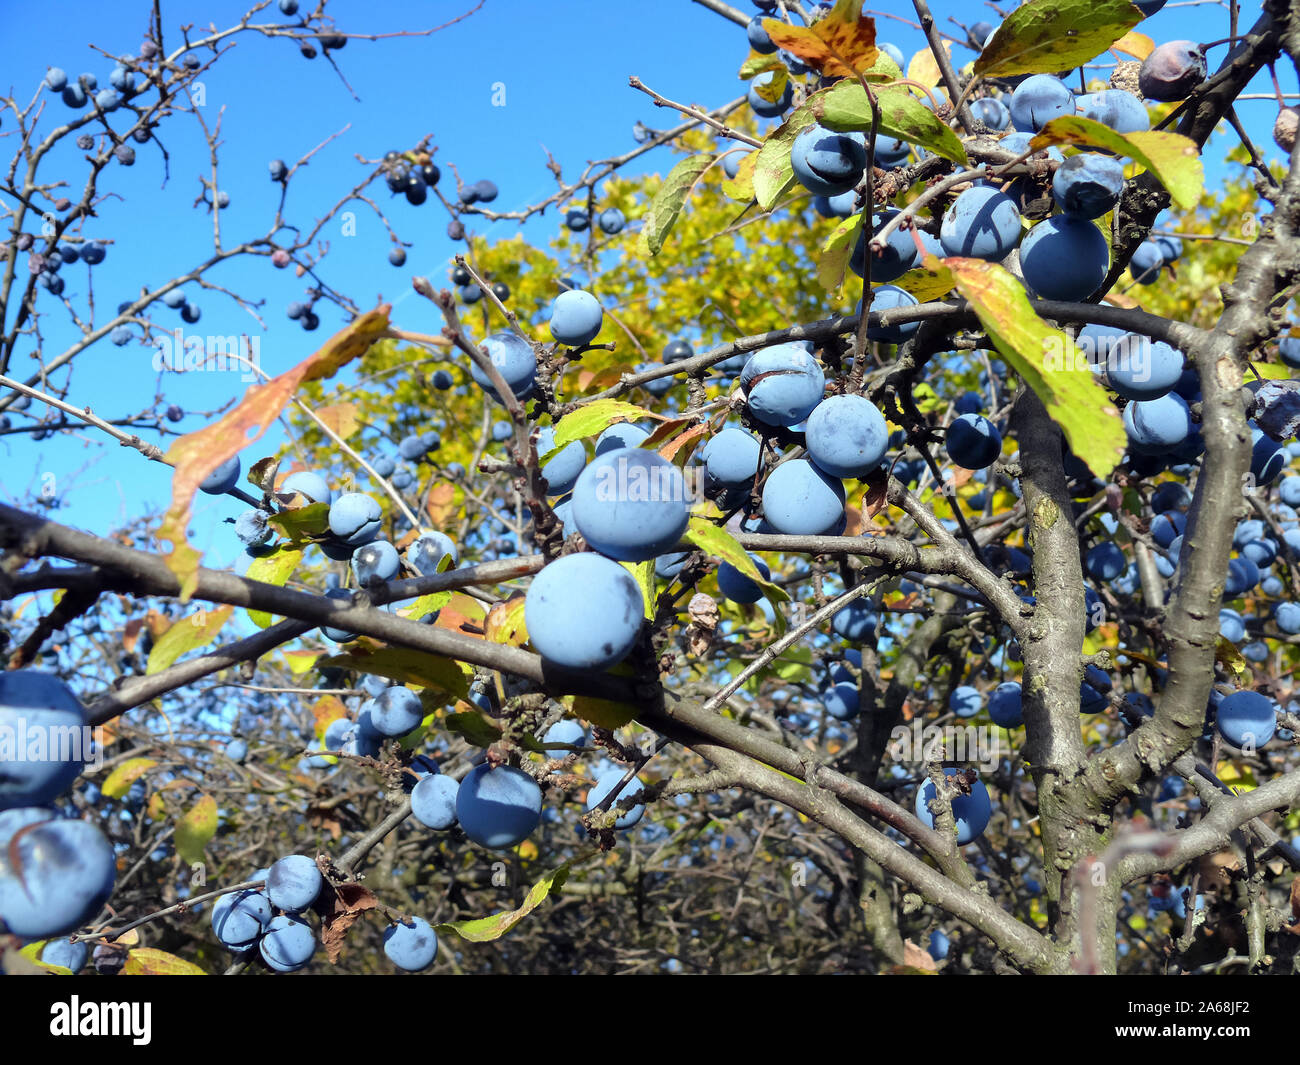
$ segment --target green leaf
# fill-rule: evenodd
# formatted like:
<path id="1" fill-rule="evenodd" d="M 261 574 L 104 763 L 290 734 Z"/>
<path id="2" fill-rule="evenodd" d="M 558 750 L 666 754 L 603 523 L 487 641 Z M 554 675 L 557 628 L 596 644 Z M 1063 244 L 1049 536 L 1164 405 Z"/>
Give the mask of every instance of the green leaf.
<path id="1" fill-rule="evenodd" d="M 216 636 L 233 613 L 233 606 L 223 606 L 212 610 L 202 608 L 195 614 L 172 625 L 155 643 L 148 658 L 146 674 L 150 675 L 161 671 L 169 666 L 185 653 L 210 643 Z"/>
<path id="2" fill-rule="evenodd" d="M 770 670 L 780 679 L 787 682 L 806 680 L 811 677 L 811 651 L 805 646 L 797 645 L 784 651 L 772 664 Z"/>
<path id="3" fill-rule="evenodd" d="M 642 595 L 645 618 L 653 621 L 655 612 L 654 605 L 656 600 L 655 591 L 655 563 L 653 559 L 638 563 L 632 563 L 624 562 L 620 564 L 631 573 L 636 580 Z"/>
<path id="4" fill-rule="evenodd" d="M 763 577 L 745 550 L 725 528 L 716 525 L 704 517 L 691 517 L 685 538 L 710 556 L 727 562 L 759 585 L 769 600 L 775 602 L 789 602 L 789 596 L 778 586 Z"/>
<path id="5" fill-rule="evenodd" d="M 176 824 L 174 836 L 177 853 L 187 865 L 203 861 L 205 847 L 215 834 L 218 826 L 218 809 L 216 799 L 209 795 L 203 795 L 194 806 L 181 817 Z"/>
<path id="6" fill-rule="evenodd" d="M 747 150 L 740 160 L 735 179 L 724 179 L 721 186 L 723 194 L 730 199 L 746 205 L 738 217 L 728 224 L 733 226 L 741 220 L 755 201 L 754 186 L 754 169 L 757 156 L 756 151 Z"/>
<path id="7" fill-rule="evenodd" d="M 934 301 L 950 292 L 955 285 L 950 271 L 942 266 L 936 271 L 922 266 L 905 273 L 891 283 L 913 295 L 920 304 Z"/>
<path id="8" fill-rule="evenodd" d="M 245 574 L 250 579 L 277 586 L 282 588 L 302 560 L 303 551 L 285 544 L 280 544 L 273 553 L 254 559 Z M 248 614 L 251 621 L 260 628 L 267 628 L 272 622 L 272 614 L 258 610 L 249 610 Z"/>
<path id="9" fill-rule="evenodd" d="M 892 58 L 884 51 L 880 51 L 875 62 L 870 68 L 859 73 L 871 84 L 891 84 L 903 78 L 905 73 Z"/>
<path id="10" fill-rule="evenodd" d="M 679 161 L 667 175 L 643 216 L 643 222 L 638 241 L 639 254 L 645 258 L 652 258 L 660 252 L 668 235 L 679 217 L 686 200 L 699 177 L 715 161 L 712 154 L 698 154 Z"/>
<path id="11" fill-rule="evenodd" d="M 664 416 L 647 410 L 635 404 L 615 399 L 603 399 L 583 406 L 564 417 L 554 428 L 554 446 L 546 455 L 540 456 L 543 460 L 571 442 L 598 435 L 611 425 L 620 421 L 634 421 L 642 419 L 666 420 Z"/>
<path id="12" fill-rule="evenodd" d="M 1259 379 L 1268 380 L 1286 380 L 1291 378 L 1294 369 L 1285 365 L 1261 362 L 1252 362 L 1250 367 Z"/>
<path id="13" fill-rule="evenodd" d="M 768 211 L 795 181 L 790 159 L 790 150 L 794 140 L 803 129 L 813 124 L 817 120 L 805 105 L 793 112 L 787 120 L 767 137 L 763 145 L 758 151 L 754 166 L 753 184 L 755 197 L 763 210 Z"/>
<path id="14" fill-rule="evenodd" d="M 110 798 L 119 799 L 129 791 L 134 782 L 150 769 L 157 765 L 156 760 L 140 757 L 128 760 L 116 766 L 101 786 L 101 792 Z"/>
<path id="15" fill-rule="evenodd" d="M 1142 20 L 1143 14 L 1128 0 L 1031 0 L 1010 13 L 1000 24 L 974 63 L 974 74 L 983 77 L 1000 77 L 1019 74 L 1054 73 L 1087 63 L 1107 50 Z"/>
<path id="16" fill-rule="evenodd" d="M 1040 398 L 1052 418 L 1060 425 L 1073 451 L 1096 475 L 1108 476 L 1126 450 L 1127 438 L 1118 412 L 1069 336 L 1047 325 L 1035 312 L 1020 281 L 997 264 L 953 256 L 941 262 L 951 270 L 959 292 L 967 300 L 999 352 Z M 939 260 L 927 255 L 926 265 L 934 269 Z"/>
<path id="17" fill-rule="evenodd" d="M 419 597 L 408 607 L 403 609 L 402 616 L 409 620 L 419 620 L 442 609 L 452 599 L 452 592 L 448 591 L 432 593 Z"/>
<path id="18" fill-rule="evenodd" d="M 782 608 L 782 604 L 789 601 L 789 595 L 778 586 L 773 584 L 763 583 L 761 589 L 764 599 L 768 602 L 772 609 L 775 629 L 778 634 L 784 634 L 788 628 L 788 621 Z"/>
<path id="19" fill-rule="evenodd" d="M 329 504 L 323 503 L 310 503 L 302 507 L 285 509 L 267 518 L 268 524 L 279 529 L 290 540 L 301 541 L 314 537 L 323 536 L 328 530 Z"/>
<path id="20" fill-rule="evenodd" d="M 743 80 L 749 80 L 761 73 L 784 66 L 778 54 L 774 52 L 767 55 L 751 54 L 739 70 L 739 78 Z"/>
<path id="21" fill-rule="evenodd" d="M 585 696 L 576 696 L 573 700 L 571 709 L 575 715 L 600 727 L 612 730 L 620 728 L 633 720 L 639 709 L 631 704 Z"/>
<path id="22" fill-rule="evenodd" d="M 948 404 L 947 400 L 941 398 L 929 384 L 923 382 L 916 385 L 913 389 L 913 398 L 919 410 L 923 413 L 927 414 L 945 410 Z"/>
<path id="23" fill-rule="evenodd" d="M 596 851 L 588 851 L 564 863 L 544 876 L 531 887 L 522 905 L 517 909 L 503 912 L 487 917 L 437 925 L 435 929 L 439 934 L 455 933 L 464 940 L 472 942 L 489 942 L 501 937 L 532 912 L 554 891 L 562 887 L 574 865 L 589 860 Z"/>
<path id="24" fill-rule="evenodd" d="M 401 683 L 435 688 L 461 699 L 467 697 L 469 684 L 465 671 L 468 668 L 446 657 L 411 649 L 383 646 L 375 647 L 358 644 L 344 654 L 319 658 L 315 664 L 317 668 L 334 666 L 382 675 Z"/>
<path id="25" fill-rule="evenodd" d="M 829 293 L 837 293 L 842 287 L 846 270 L 864 224 L 863 214 L 855 212 L 851 217 L 841 220 L 823 245 L 817 267 L 818 280 Z"/>
<path id="26" fill-rule="evenodd" d="M 1216 767 L 1216 774 L 1221 782 L 1238 794 L 1253 790 L 1259 786 L 1257 779 L 1249 766 L 1243 762 L 1226 760 L 1219 761 Z"/>
<path id="27" fill-rule="evenodd" d="M 968 165 L 968 156 L 957 134 L 917 98 L 901 87 L 882 86 L 875 93 L 879 111 L 878 134 L 898 138 L 927 149 L 962 165 Z M 872 124 L 872 108 L 866 92 L 860 83 L 846 79 L 814 94 L 805 106 L 810 109 L 818 122 L 827 128 L 842 131 L 870 131 Z"/>
<path id="28" fill-rule="evenodd" d="M 793 200 L 801 197 L 806 198 L 809 194 L 797 180 L 791 171 L 791 176 L 788 182 L 778 190 L 772 207 L 766 210 L 774 212 L 790 205 Z M 783 199 L 790 193 L 796 194 L 789 200 Z"/>
<path id="29" fill-rule="evenodd" d="M 770 103 L 775 103 L 783 97 L 790 77 L 788 68 L 782 65 L 773 68 L 774 74 L 770 80 L 753 87 L 759 97 Z"/>
<path id="30" fill-rule="evenodd" d="M 1055 144 L 1068 144 L 1102 148 L 1115 154 L 1129 157 L 1145 168 L 1165 186 L 1174 202 L 1186 211 L 1197 207 L 1204 185 L 1204 168 L 1198 149 L 1192 140 L 1179 134 L 1159 131 L 1142 131 L 1121 135 L 1099 122 L 1079 116 L 1063 116 L 1047 123 L 1031 142 L 1031 147 L 1036 150 Z"/>
<path id="31" fill-rule="evenodd" d="M 488 719 L 481 713 L 476 710 L 449 714 L 445 719 L 445 728 L 461 736 L 474 746 L 484 748 L 499 741 L 502 735 L 501 727 Z"/>

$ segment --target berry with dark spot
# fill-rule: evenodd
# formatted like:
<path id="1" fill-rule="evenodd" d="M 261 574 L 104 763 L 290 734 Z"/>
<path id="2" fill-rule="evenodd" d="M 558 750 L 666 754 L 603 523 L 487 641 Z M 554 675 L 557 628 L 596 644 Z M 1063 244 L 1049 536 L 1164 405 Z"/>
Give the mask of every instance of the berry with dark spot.
<path id="1" fill-rule="evenodd" d="M 1194 41 L 1180 40 L 1163 43 L 1156 47 L 1143 62 L 1139 74 L 1139 87 L 1142 95 L 1149 99 L 1161 102 L 1173 102 L 1186 99 L 1194 88 L 1206 79 L 1208 68 L 1204 51 Z"/>

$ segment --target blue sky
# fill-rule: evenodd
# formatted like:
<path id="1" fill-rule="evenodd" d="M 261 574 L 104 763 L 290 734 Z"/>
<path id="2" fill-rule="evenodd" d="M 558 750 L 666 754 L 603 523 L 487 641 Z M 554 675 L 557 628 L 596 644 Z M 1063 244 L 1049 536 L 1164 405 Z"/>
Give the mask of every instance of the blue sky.
<path id="1" fill-rule="evenodd" d="M 337 61 L 358 99 L 322 59 L 303 60 L 291 42 L 242 34 L 230 55 L 204 77 L 204 120 L 221 123 L 219 184 L 232 198 L 221 219 L 227 243 L 264 234 L 279 195 L 266 170 L 272 157 L 291 161 L 345 128 L 293 182 L 287 209 L 290 219 L 311 224 L 367 171 L 355 157 L 374 158 L 433 133 L 440 164 L 456 163 L 466 181 L 490 177 L 501 189 L 496 208 L 512 209 L 540 199 L 555 187 L 544 166 L 547 149 L 573 178 L 588 161 L 630 150 L 635 120 L 662 129 L 675 121 L 626 84 L 631 73 L 671 98 L 714 106 L 741 94 L 735 71 L 749 52 L 742 28 L 687 0 L 642 5 L 596 0 L 487 0 L 473 16 L 433 36 L 350 42 Z M 170 179 L 155 146 L 138 146 L 134 168 L 110 167 L 108 187 L 119 195 L 104 201 L 84 233 L 112 240 L 107 260 L 89 273 L 100 318 L 120 301 L 188 270 L 211 250 L 212 217 L 192 204 L 208 171 L 208 153 L 192 118 L 180 117 L 164 129 Z M 91 433 L 82 431 L 37 443 L 26 436 L 0 437 L 0 498 L 12 502 L 53 473 L 63 504 L 56 518 L 102 533 L 147 508 L 164 508 L 170 492 L 170 472 Z M 70 73 L 93 72 L 105 86 L 112 63 L 89 45 L 114 55 L 137 50 L 149 5 L 128 0 L 31 4 L 2 0 L 7 32 L 0 38 L 0 70 L 20 103 L 31 99 L 49 64 Z M 364 307 L 405 295 L 414 272 L 443 278 L 453 247 L 444 234 L 446 215 L 433 201 L 418 209 L 393 201 L 378 184 L 368 190 L 388 209 L 402 239 L 415 243 L 402 270 L 386 263 L 387 235 L 369 210 L 358 205 L 356 236 L 344 236 L 334 224 L 321 235 L 332 244 L 322 275 Z M 261 336 L 263 367 L 273 375 L 299 361 L 344 321 L 339 311 L 325 309 L 319 332 L 307 334 L 283 316 L 286 304 L 302 297 L 302 282 L 261 258 L 232 263 L 209 276 L 212 282 L 263 304 L 255 317 L 224 293 L 187 289 L 204 314 L 194 333 L 225 335 L 253 331 Z M 159 387 L 149 348 L 104 341 L 78 357 L 70 399 L 112 419 L 147 408 Z M 328 7 L 341 31 L 384 34 L 433 26 L 465 12 L 474 0 L 332 1 Z M 1217 4 L 1173 5 L 1139 27 L 1156 39 L 1226 37 L 1227 15 Z M 247 387 L 234 373 L 168 375 L 162 383 L 166 399 L 190 410 L 209 410 Z M 228 27 L 246 8 L 223 0 L 162 0 L 167 40 L 174 47 L 179 25 Z M 195 541 L 214 564 L 235 559 L 233 537 L 218 519 L 239 513 L 240 503 L 203 497 L 196 508 Z M 1265 101 L 1240 105 L 1256 141 L 1276 158 L 1270 135 L 1274 108 Z M 46 176 L 80 185 L 86 166 L 70 144 L 51 160 Z M 51 302 L 43 326 L 47 358 L 60 351 L 75 334 Z M 911 55 L 924 45 L 920 32 L 892 19 L 880 19 L 880 35 Z M 434 316 L 417 298 L 402 299 L 397 318 L 406 329 L 436 330 Z M 86 269 L 65 269 L 68 293 L 80 309 L 90 291 Z M 985 10 L 970 2 L 933 1 L 940 23 L 952 12 L 974 21 Z M 1218 136 L 1205 156 L 1211 185 L 1223 175 L 1217 161 L 1236 138 Z M 630 173 L 663 171 L 671 158 L 663 149 L 635 161 Z M 553 211 L 525 231 L 542 240 L 559 221 Z M 0 121 L 0 153 L 12 151 L 13 117 Z M 60 99 L 46 93 L 48 116 L 55 121 L 68 113 Z M 253 21 L 287 25 L 273 3 Z M 911 2 L 890 0 L 877 10 L 910 15 Z M 21 353 L 12 372 L 25 377 L 35 365 Z M 514 223 L 499 223 L 486 234 L 503 238 L 515 232 Z M 1286 91 L 1295 91 L 1294 71 L 1280 71 Z M 1241 24 L 1250 25 L 1259 4 L 1246 4 Z M 493 106 L 497 84 L 504 86 L 505 106 Z M 180 428 L 199 429 L 202 420 L 190 416 Z M 960 63 L 974 54 L 958 48 Z"/>

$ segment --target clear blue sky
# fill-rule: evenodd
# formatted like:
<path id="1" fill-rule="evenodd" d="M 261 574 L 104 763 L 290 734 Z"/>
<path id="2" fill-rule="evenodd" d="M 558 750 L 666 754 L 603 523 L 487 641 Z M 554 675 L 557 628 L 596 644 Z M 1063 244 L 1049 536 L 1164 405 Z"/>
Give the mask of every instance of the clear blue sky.
<path id="1" fill-rule="evenodd" d="M 490 177 L 502 190 L 494 207 L 510 209 L 537 200 L 555 187 L 544 165 L 547 148 L 572 178 L 590 160 L 628 151 L 635 120 L 663 129 L 675 120 L 626 85 L 631 73 L 672 98 L 714 106 L 741 94 L 735 71 L 749 51 L 742 28 L 687 0 L 663 0 L 647 5 L 609 0 L 487 0 L 474 16 L 433 36 L 350 42 L 337 59 L 358 100 L 322 59 L 303 60 L 291 42 L 242 34 L 232 54 L 205 77 L 205 120 L 223 123 L 219 186 L 231 194 L 231 208 L 222 215 L 227 242 L 264 234 L 278 197 L 266 163 L 276 157 L 290 161 L 347 127 L 294 181 L 287 211 L 292 220 L 311 223 L 365 172 L 354 156 L 374 158 L 433 133 L 440 163 L 456 162 L 467 181 Z M 166 182 L 158 149 L 140 145 L 134 168 L 110 167 L 108 187 L 121 195 L 105 201 L 84 232 L 113 240 L 106 262 L 92 272 L 99 316 L 138 291 L 189 270 L 211 247 L 211 216 L 192 206 L 209 161 L 193 120 L 181 117 L 164 128 L 171 178 Z M 34 443 L 28 436 L 0 437 L 0 497 L 12 502 L 53 472 L 64 504 L 56 518 L 102 533 L 145 508 L 166 507 L 170 471 L 87 432 Z M 20 102 L 30 99 L 49 65 L 95 73 L 105 87 L 112 64 L 90 45 L 114 55 L 137 50 L 150 5 L 129 0 L 38 3 L 0 0 L 6 32 L 0 38 L 0 71 Z M 361 206 L 355 238 L 326 230 L 333 249 L 322 276 L 364 307 L 405 294 L 413 272 L 443 277 L 453 247 L 444 234 L 446 214 L 433 202 L 418 209 L 394 202 L 391 218 L 413 249 L 403 270 L 387 265 L 384 228 Z M 293 365 L 343 323 L 339 312 L 325 309 L 320 330 L 308 335 L 284 317 L 284 307 L 302 295 L 302 283 L 258 258 L 217 271 L 210 280 L 264 304 L 260 323 L 225 294 L 190 290 L 204 317 L 191 331 L 211 334 L 261 333 L 263 367 L 273 374 Z M 104 342 L 78 357 L 71 399 L 113 419 L 149 406 L 158 386 L 149 348 Z M 337 28 L 351 33 L 391 33 L 437 25 L 473 7 L 473 0 L 383 1 L 331 0 Z M 1156 39 L 1226 37 L 1227 14 L 1216 5 L 1174 5 L 1140 27 Z M 165 378 L 166 400 L 198 411 L 239 395 L 245 386 L 236 376 L 207 373 Z M 246 9 L 227 0 L 162 0 L 167 39 L 174 46 L 181 25 L 227 27 Z M 196 508 L 195 541 L 215 564 L 234 560 L 234 538 L 217 521 L 239 513 L 240 503 L 203 497 Z M 1272 158 L 1272 105 L 1242 103 L 1248 126 Z M 924 45 L 919 31 L 883 18 L 879 33 L 909 56 Z M 59 352 L 74 334 L 49 302 L 44 327 L 46 356 Z M 87 168 L 70 145 L 45 174 L 78 185 Z M 402 302 L 398 320 L 409 329 L 435 329 L 433 314 L 413 298 Z M 933 0 L 937 17 L 981 18 L 975 2 Z M 1223 174 L 1217 161 L 1236 138 L 1218 136 L 1205 157 L 1211 185 Z M 69 293 L 81 308 L 88 288 L 85 266 L 65 270 Z M 634 162 L 631 173 L 663 170 L 669 157 L 661 150 Z M 0 125 L 0 153 L 12 151 L 14 120 L 7 114 Z M 56 120 L 68 112 L 57 97 L 46 93 L 48 114 Z M 887 0 L 876 9 L 909 15 L 911 2 Z M 553 211 L 529 231 L 540 237 L 558 222 Z M 286 24 L 273 3 L 254 21 Z M 494 83 L 505 85 L 505 107 L 493 106 Z M 34 366 L 21 355 L 12 373 L 24 377 Z M 1246 3 L 1241 24 L 1250 25 L 1260 5 Z M 487 233 L 504 238 L 516 227 L 501 222 Z M 1295 73 L 1285 71 L 1284 89 L 1295 91 Z M 387 190 L 370 190 L 387 204 Z"/>

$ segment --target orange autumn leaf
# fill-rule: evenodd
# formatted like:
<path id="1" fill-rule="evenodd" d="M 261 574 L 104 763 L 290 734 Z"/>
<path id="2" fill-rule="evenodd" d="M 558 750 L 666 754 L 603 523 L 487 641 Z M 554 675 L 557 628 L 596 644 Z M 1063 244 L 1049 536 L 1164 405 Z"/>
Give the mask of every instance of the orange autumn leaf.
<path id="1" fill-rule="evenodd" d="M 669 440 L 684 429 L 688 428 L 693 423 L 688 419 L 674 419 L 660 422 L 651 432 L 649 437 L 641 443 L 648 447 L 659 448 L 664 442 Z"/>
<path id="2" fill-rule="evenodd" d="M 156 640 L 162 637 L 173 624 L 170 618 L 154 609 L 150 609 L 143 620 L 152 637 Z"/>
<path id="3" fill-rule="evenodd" d="M 456 591 L 445 606 L 441 608 L 434 626 L 440 628 L 444 628 L 477 638 L 483 638 L 486 612 L 479 601 Z"/>
<path id="4" fill-rule="evenodd" d="M 485 620 L 485 638 L 489 641 L 519 647 L 528 639 L 524 620 L 524 596 L 517 594 L 507 600 L 494 604 L 490 609 Z"/>
<path id="5" fill-rule="evenodd" d="M 144 624 L 144 618 L 134 618 L 127 621 L 123 630 L 122 642 L 124 650 L 128 653 L 133 652 Z"/>
<path id="6" fill-rule="evenodd" d="M 354 434 L 360 426 L 356 405 L 348 401 L 317 408 L 316 413 L 320 420 L 342 439 L 346 440 Z"/>
<path id="7" fill-rule="evenodd" d="M 863 534 L 864 526 L 864 520 L 862 511 L 858 508 L 850 505 L 845 508 L 847 521 L 843 535 L 853 537 L 858 536 Z"/>
<path id="8" fill-rule="evenodd" d="M 347 709 L 338 697 L 333 695 L 326 695 L 317 700 L 311 707 L 314 723 L 314 730 L 318 738 L 323 738 L 325 732 L 333 721 L 347 717 Z"/>
<path id="9" fill-rule="evenodd" d="M 100 734 L 99 745 L 102 749 L 106 749 L 116 743 L 118 738 L 118 734 L 113 722 L 107 722 L 98 727 Z"/>
<path id="10" fill-rule="evenodd" d="M 762 25 L 774 43 L 827 76 L 852 76 L 876 63 L 879 52 L 875 44 L 876 33 L 874 20 L 861 14 L 863 0 L 837 0 L 831 13 L 810 27 L 793 26 L 776 19 L 764 19 Z"/>
<path id="11" fill-rule="evenodd" d="M 263 384 L 251 387 L 241 403 L 212 425 L 176 440 L 165 457 L 174 466 L 172 502 L 156 535 L 172 544 L 171 551 L 164 557 L 169 569 L 181 580 L 180 600 L 186 603 L 196 587 L 200 553 L 188 544 L 187 531 L 194 495 L 200 483 L 219 466 L 262 436 L 303 383 L 331 377 L 339 368 L 365 352 L 388 332 L 390 305 L 383 305 L 362 315 L 328 340 L 318 351 L 293 368 Z"/>
<path id="12" fill-rule="evenodd" d="M 673 438 L 658 448 L 659 453 L 664 459 L 673 460 L 682 447 L 703 435 L 708 429 L 707 423 L 699 423 L 699 424 Z"/>
<path id="13" fill-rule="evenodd" d="M 441 526 L 446 522 L 455 510 L 455 486 L 450 482 L 443 482 L 433 487 L 429 493 L 425 508 L 432 522 L 436 525 Z"/>
<path id="14" fill-rule="evenodd" d="M 963 487 L 972 479 L 973 471 L 960 467 L 956 467 L 948 472 L 947 482 L 953 490 Z"/>
<path id="15" fill-rule="evenodd" d="M 929 973 L 936 971 L 937 963 L 927 950 L 907 939 L 904 943 L 903 966 Z"/>
<path id="16" fill-rule="evenodd" d="M 624 371 L 616 368 L 607 368 L 597 371 L 584 369 L 580 371 L 577 378 L 578 384 L 578 391 L 584 393 L 593 388 L 606 388 L 617 385 L 620 381 Z"/>

